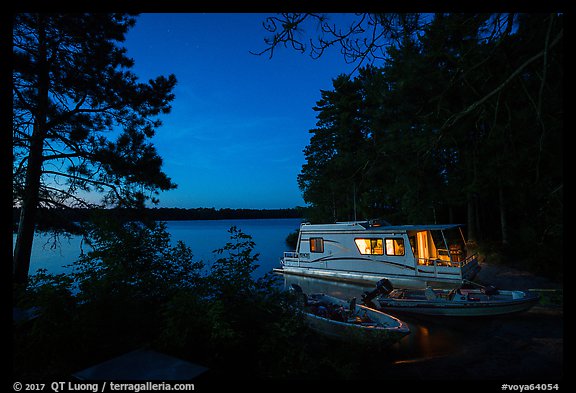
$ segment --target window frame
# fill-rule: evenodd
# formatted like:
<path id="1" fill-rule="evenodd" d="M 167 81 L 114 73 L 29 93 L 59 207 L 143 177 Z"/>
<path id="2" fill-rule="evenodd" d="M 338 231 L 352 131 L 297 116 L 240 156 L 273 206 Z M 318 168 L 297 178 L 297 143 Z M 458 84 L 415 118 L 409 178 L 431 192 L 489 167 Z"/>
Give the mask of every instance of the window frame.
<path id="1" fill-rule="evenodd" d="M 374 255 L 379 256 L 384 255 L 385 251 L 384 248 L 384 242 L 383 238 L 379 237 L 357 237 L 359 238 L 354 238 L 354 242 L 357 248 L 361 255 Z M 368 253 L 362 251 L 359 244 L 358 245 L 358 240 L 362 241 L 366 241 L 368 240 L 370 241 L 369 245 L 370 249 L 370 252 Z M 373 251 L 379 247 L 374 247 L 374 245 L 373 241 L 376 241 L 376 245 L 379 240 L 381 242 L 382 248 L 381 246 L 382 251 L 381 253 L 377 253 Z"/>
<path id="2" fill-rule="evenodd" d="M 387 237 L 384 239 L 385 249 L 385 254 L 388 256 L 405 256 L 406 254 L 405 242 L 403 237 Z M 388 250 L 387 243 L 389 240 L 393 242 L 396 241 L 401 241 L 402 251 L 402 253 L 396 253 L 397 247 L 398 247 L 397 242 L 395 246 L 393 243 L 394 253 L 390 254 L 389 255 Z"/>
<path id="3" fill-rule="evenodd" d="M 321 237 L 312 237 L 310 238 L 309 239 L 309 248 L 311 253 L 324 253 L 324 239 Z M 319 244 L 319 250 L 315 247 Z M 314 245 L 314 250 L 313 247 L 313 243 Z"/>

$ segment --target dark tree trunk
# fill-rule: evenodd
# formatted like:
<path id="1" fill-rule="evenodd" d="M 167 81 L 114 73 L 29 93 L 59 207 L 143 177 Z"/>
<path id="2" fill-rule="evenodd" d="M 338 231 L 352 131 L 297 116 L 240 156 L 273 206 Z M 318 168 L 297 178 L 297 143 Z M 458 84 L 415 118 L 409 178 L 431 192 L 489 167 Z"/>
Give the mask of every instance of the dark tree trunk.
<path id="1" fill-rule="evenodd" d="M 475 199 L 472 193 L 468 195 L 467 210 L 467 240 L 472 242 L 477 240 L 476 221 L 476 216 Z"/>
<path id="2" fill-rule="evenodd" d="M 43 150 L 48 102 L 49 80 L 48 66 L 46 60 L 47 56 L 46 41 L 46 34 L 41 14 L 39 17 L 39 25 L 38 37 L 39 42 L 38 61 L 38 104 L 35 116 L 33 133 L 30 143 L 30 149 L 26 171 L 25 188 L 21 208 L 20 218 L 13 260 L 13 265 L 14 282 L 20 284 L 27 283 L 30 264 L 30 260 L 34 236 L 37 209 L 39 200 L 40 181 L 42 172 Z"/>
<path id="3" fill-rule="evenodd" d="M 506 208 L 505 204 L 504 193 L 502 185 L 499 185 L 499 200 L 500 214 L 501 236 L 502 236 L 501 240 L 503 245 L 508 245 L 508 230 L 507 225 Z"/>

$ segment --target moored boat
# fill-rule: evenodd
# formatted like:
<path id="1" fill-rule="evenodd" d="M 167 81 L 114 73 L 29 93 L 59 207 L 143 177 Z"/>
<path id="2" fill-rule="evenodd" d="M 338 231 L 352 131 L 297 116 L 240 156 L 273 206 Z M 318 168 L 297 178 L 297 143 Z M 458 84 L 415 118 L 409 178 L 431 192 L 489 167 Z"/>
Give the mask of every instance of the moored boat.
<path id="1" fill-rule="evenodd" d="M 425 288 L 428 284 L 436 287 L 453 288 L 461 286 L 464 280 L 471 280 L 480 269 L 477 256 L 469 246 L 464 237 L 461 225 L 456 224 L 436 225 L 391 225 L 383 221 L 366 221 L 342 222 L 331 224 L 301 224 L 297 245 L 295 251 L 285 252 L 281 260 L 281 266 L 273 271 L 285 274 L 292 274 L 341 281 L 348 281 L 362 283 L 374 283 L 383 278 L 389 279 L 396 286 Z"/>
<path id="2" fill-rule="evenodd" d="M 294 289 L 301 293 L 303 297 L 302 309 L 305 314 L 308 326 L 317 333 L 330 338 L 355 344 L 364 344 L 378 346 L 388 346 L 397 342 L 410 333 L 408 325 L 396 317 L 357 303 L 355 298 L 349 301 L 322 293 L 304 294 L 297 285 L 293 285 Z"/>
<path id="3" fill-rule="evenodd" d="M 463 316 L 467 317 L 504 315 L 526 311 L 538 303 L 539 295 L 530 291 L 510 290 L 503 290 L 488 286 L 483 286 L 476 288 L 433 289 L 431 286 L 424 289 L 394 289 L 388 280 L 384 279 L 378 282 L 375 290 L 365 293 L 362 297 L 363 303 L 374 307 L 381 311 L 393 313 L 405 313 L 444 316 Z"/>

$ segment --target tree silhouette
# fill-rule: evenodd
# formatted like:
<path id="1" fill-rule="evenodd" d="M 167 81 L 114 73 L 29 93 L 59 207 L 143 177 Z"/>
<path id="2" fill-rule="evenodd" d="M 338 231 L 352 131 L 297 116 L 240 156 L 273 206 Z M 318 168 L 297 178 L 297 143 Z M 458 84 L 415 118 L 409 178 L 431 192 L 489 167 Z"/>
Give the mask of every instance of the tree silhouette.
<path id="1" fill-rule="evenodd" d="M 176 79 L 174 75 L 164 76 L 142 83 L 130 70 L 134 62 L 126 56 L 126 50 L 117 44 L 123 42 L 126 33 L 135 23 L 135 15 L 119 14 L 28 14 L 18 13 L 13 17 L 13 205 L 21 208 L 18 232 L 14 255 L 14 280 L 19 283 L 26 283 L 38 207 L 61 207 L 128 206 L 143 205 L 146 200 L 155 201 L 159 190 L 168 190 L 177 187 L 161 170 L 162 162 L 150 140 L 161 123 L 157 115 L 169 113 Z M 94 202 L 91 195 L 95 192 L 103 196 L 99 202 Z"/>
<path id="2" fill-rule="evenodd" d="M 272 55 L 277 48 L 285 46 L 317 58 L 330 46 L 339 48 L 345 59 L 356 63 L 357 76 L 339 75 L 333 79 L 333 91 L 324 91 L 315 108 L 318 121 L 304 154 L 306 159 L 298 179 L 305 201 L 310 204 L 309 220 L 324 221 L 382 217 L 395 222 L 466 222 L 467 238 L 500 246 L 516 258 L 531 263 L 536 269 L 560 271 L 561 260 L 547 250 L 560 248 L 562 242 L 563 180 L 562 157 L 563 113 L 563 14 L 558 12 L 543 13 L 444 13 L 420 15 L 410 14 L 348 14 L 342 19 L 334 15 L 304 14 L 283 14 L 267 18 L 263 27 L 273 35 L 265 38 L 266 48 L 258 53 Z"/>

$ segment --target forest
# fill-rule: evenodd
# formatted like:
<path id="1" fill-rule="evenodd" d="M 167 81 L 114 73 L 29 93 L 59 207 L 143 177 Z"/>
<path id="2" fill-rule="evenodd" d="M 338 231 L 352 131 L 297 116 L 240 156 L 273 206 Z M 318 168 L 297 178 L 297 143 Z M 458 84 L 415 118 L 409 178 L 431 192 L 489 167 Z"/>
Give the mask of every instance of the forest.
<path id="1" fill-rule="evenodd" d="M 395 224 L 438 223 L 465 223 L 469 239 L 499 252 L 537 270 L 561 270 L 563 199 L 563 16 L 558 14 L 436 14 L 412 33 L 398 36 L 398 44 L 387 48 L 384 60 L 360 66 L 355 77 L 343 74 L 333 78 L 333 90 L 323 91 L 314 109 L 317 113 L 317 127 L 310 130 L 310 143 L 304 150 L 306 161 L 298 177 L 298 183 L 309 206 L 308 219 L 318 222 L 381 218 Z"/>

